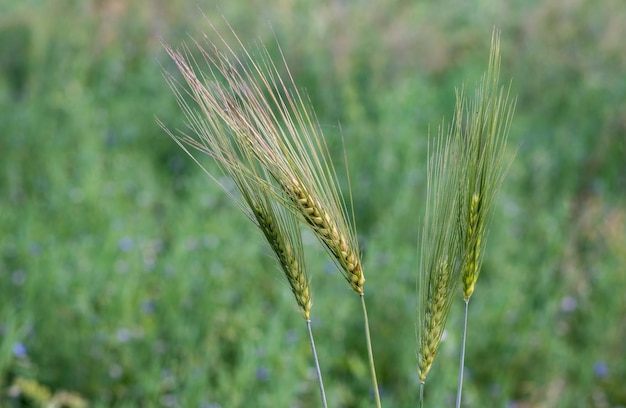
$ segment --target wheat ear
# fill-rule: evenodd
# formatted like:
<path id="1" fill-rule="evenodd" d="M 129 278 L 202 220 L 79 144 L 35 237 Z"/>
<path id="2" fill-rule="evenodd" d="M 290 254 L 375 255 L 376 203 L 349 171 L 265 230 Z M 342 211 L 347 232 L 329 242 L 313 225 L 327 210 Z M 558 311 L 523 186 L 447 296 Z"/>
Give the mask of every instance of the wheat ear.
<path id="1" fill-rule="evenodd" d="M 239 41 L 242 55 L 238 54 L 220 35 L 226 51 L 220 51 L 218 46 L 209 41 L 208 51 L 197 43 L 209 73 L 201 72 L 198 77 L 191 64 L 187 63 L 185 56 L 197 65 L 188 51 L 184 56 L 171 50 L 170 54 L 194 91 L 193 97 L 202 111 L 202 116 L 211 118 L 210 123 L 197 122 L 197 127 L 218 128 L 221 133 L 228 133 L 237 150 L 255 157 L 275 181 L 265 180 L 264 188 L 288 209 L 309 225 L 337 263 L 351 287 L 359 294 L 363 293 L 364 277 L 353 218 L 339 190 L 336 173 L 323 137 L 313 113 L 296 88 L 288 68 L 284 65 L 289 79 L 286 83 L 280 75 L 278 67 L 272 62 L 266 48 L 259 47 L 259 63 Z M 220 149 L 212 149 L 208 153 L 216 158 L 224 154 Z M 195 142 L 202 148 L 208 144 Z M 249 178 L 245 171 L 243 176 Z"/>
<path id="2" fill-rule="evenodd" d="M 258 47 L 258 54 L 252 55 L 236 37 L 240 50 L 239 54 L 221 37 L 226 50 L 222 53 L 217 52 L 205 56 L 216 69 L 218 75 L 226 81 L 230 99 L 237 103 L 223 103 L 215 107 L 226 112 L 222 117 L 235 131 L 240 147 L 249 150 L 276 181 L 271 186 L 276 198 L 310 227 L 337 263 L 351 287 L 359 294 L 363 293 L 364 277 L 353 218 L 340 191 L 335 170 L 323 136 L 309 102 L 303 98 L 296 87 L 281 50 L 282 63 L 280 69 L 272 60 L 264 47 Z M 280 73 L 281 69 L 285 72 L 284 77 Z"/>
<path id="3" fill-rule="evenodd" d="M 376 404 L 380 408 L 380 397 L 377 384 L 363 288 L 365 282 L 351 202 L 350 211 L 340 191 L 337 175 L 325 141 L 309 102 L 298 91 L 280 48 L 281 64 L 275 65 L 265 47 L 257 47 L 254 54 L 248 51 L 233 31 L 237 51 L 215 30 L 219 40 L 219 46 L 209 40 L 209 51 L 199 47 L 203 57 L 210 69 L 205 79 L 211 79 L 214 85 L 203 90 L 201 108 L 209 115 L 216 118 L 216 124 L 229 128 L 233 143 L 237 145 L 237 149 L 255 158 L 272 180 L 266 180 L 264 188 L 289 211 L 310 227 L 329 253 L 352 289 L 360 295 L 363 311 L 368 354 Z"/>
<path id="4" fill-rule="evenodd" d="M 467 124 L 455 140 L 461 155 L 460 167 L 464 176 L 459 179 L 459 229 L 462 258 L 462 291 L 465 304 L 456 407 L 461 406 L 469 301 L 473 293 L 479 276 L 490 219 L 492 205 L 511 161 L 506 159 L 505 151 L 515 103 L 509 96 L 509 90 L 505 90 L 499 83 L 500 61 L 500 42 L 499 31 L 493 30 L 488 67 L 472 98 L 463 103 L 468 109 L 459 113 L 459 118 Z M 456 98 L 466 99 L 462 91 Z"/>
<path id="5" fill-rule="evenodd" d="M 221 171 L 233 181 L 240 194 L 236 195 L 222 185 L 223 189 L 255 224 L 259 227 L 270 246 L 288 282 L 295 299 L 305 318 L 312 352 L 316 369 L 323 406 L 327 406 L 322 377 L 310 323 L 311 295 L 309 280 L 305 271 L 304 258 L 299 223 L 293 215 L 278 205 L 272 187 L 273 179 L 250 152 L 239 144 L 237 133 L 242 131 L 234 121 L 230 120 L 227 113 L 218 109 L 234 104 L 233 96 L 228 89 L 212 86 L 213 82 L 205 83 L 207 79 L 217 79 L 214 73 L 210 76 L 198 75 L 194 69 L 199 67 L 187 48 L 182 54 L 166 46 L 166 50 L 177 66 L 187 84 L 187 91 L 170 75 L 166 74 L 166 78 L 174 92 L 187 121 L 191 134 L 180 133 L 176 134 L 161 125 L 180 147 L 192 157 L 213 180 L 220 182 L 200 162 L 193 152 L 200 152 L 213 158 L 217 163 Z M 190 98 L 197 107 L 191 106 L 186 100 Z"/>
<path id="6" fill-rule="evenodd" d="M 304 270 L 304 262 L 302 258 L 302 249 L 296 247 L 301 245 L 300 235 L 296 225 L 290 222 L 292 216 L 285 214 L 281 214 L 282 219 L 279 221 L 279 217 L 274 211 L 273 205 L 268 201 L 268 205 L 264 207 L 257 207 L 252 210 L 257 221 L 266 238 L 273 250 L 284 272 L 288 282 L 297 302 L 301 309 L 306 320 L 310 320 L 311 299 L 310 292 L 309 281 Z M 292 238 L 298 237 L 297 241 Z"/>
<path id="7" fill-rule="evenodd" d="M 458 286 L 460 269 L 458 259 L 459 255 L 458 234 L 458 211 L 456 190 L 458 174 L 455 167 L 458 154 L 451 143 L 454 134 L 459 128 L 455 122 L 444 132 L 443 125 L 431 149 L 431 143 L 429 143 L 430 158 L 428 168 L 426 203 L 426 209 L 422 231 L 420 249 L 420 269 L 418 275 L 417 357 L 418 361 L 418 375 L 421 383 L 420 399 L 423 403 L 423 386 L 434 361 L 444 330 L 455 291 Z"/>
<path id="8" fill-rule="evenodd" d="M 466 125 L 455 142 L 462 155 L 460 165 L 465 176 L 461 178 L 458 190 L 461 218 L 459 225 L 463 250 L 463 275 L 462 279 L 463 297 L 467 301 L 474 291 L 479 274 L 493 202 L 511 162 L 505 154 L 509 130 L 515 103 L 509 96 L 509 90 L 502 87 L 499 82 L 500 62 L 500 43 L 499 34 L 495 29 L 492 36 L 491 50 L 487 70 L 472 98 L 467 98 L 462 91 L 458 97 L 466 100 L 463 104 L 467 107 L 460 116 Z"/>
<path id="9" fill-rule="evenodd" d="M 347 279 L 353 290 L 360 294 L 363 294 L 363 287 L 365 280 L 361 267 L 360 259 L 350 245 L 347 237 L 339 231 L 339 228 L 329 213 L 317 204 L 316 199 L 303 187 L 297 181 L 293 180 L 291 184 L 285 185 L 283 187 L 287 195 L 297 207 L 308 224 L 313 230 L 331 253 L 345 272 Z"/>

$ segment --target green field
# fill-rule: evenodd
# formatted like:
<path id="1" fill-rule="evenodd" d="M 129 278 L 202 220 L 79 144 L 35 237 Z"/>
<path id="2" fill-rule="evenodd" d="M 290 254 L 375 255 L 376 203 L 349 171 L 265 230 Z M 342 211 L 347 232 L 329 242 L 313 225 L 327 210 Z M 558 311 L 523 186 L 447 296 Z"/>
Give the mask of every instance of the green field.
<path id="1" fill-rule="evenodd" d="M 162 70 L 177 74 L 161 43 L 176 46 L 211 33 L 209 20 L 226 33 L 223 13 L 247 45 L 261 40 L 278 60 L 277 38 L 299 87 L 310 97 L 338 168 L 342 169 L 344 139 L 360 242 L 363 250 L 370 323 L 383 407 L 417 407 L 416 313 L 417 245 L 424 206 L 428 134 L 453 113 L 456 87 L 473 88 L 486 67 L 493 26 L 502 30 L 502 76 L 518 99 L 507 152 L 515 159 L 498 197 L 483 268 L 470 309 L 464 392 L 464 407 L 626 407 L 626 47 L 626 4 L 621 0 L 479 1 L 249 1 L 140 1 L 0 0 L 0 407 L 78 406 L 105 407 L 319 407 L 320 403 L 304 322 L 263 237 L 223 192 L 158 126 L 157 119 L 173 129 L 186 127 Z M 313 292 L 312 320 L 330 407 L 373 407 L 359 299 L 351 292 L 318 242 L 307 232 L 303 233 Z M 463 306 L 460 295 L 452 310 L 444 339 L 426 386 L 426 403 L 429 408 L 454 405 Z"/>

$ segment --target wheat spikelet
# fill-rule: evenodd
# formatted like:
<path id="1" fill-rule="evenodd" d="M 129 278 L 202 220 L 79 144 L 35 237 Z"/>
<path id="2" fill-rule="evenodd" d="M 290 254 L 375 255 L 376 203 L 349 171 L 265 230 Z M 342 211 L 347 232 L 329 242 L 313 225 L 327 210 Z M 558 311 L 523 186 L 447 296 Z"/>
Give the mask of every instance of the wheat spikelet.
<path id="1" fill-rule="evenodd" d="M 425 330 L 424 343 L 418 354 L 418 373 L 420 381 L 424 382 L 434 360 L 445 325 L 450 304 L 447 299 L 450 284 L 451 274 L 450 266 L 448 260 L 442 260 L 439 265 L 435 280 L 433 283 L 433 290 L 429 292 L 428 298 L 426 302 L 424 325 Z"/>
<path id="2" fill-rule="evenodd" d="M 297 206 L 306 221 L 331 253 L 345 272 L 347 273 L 348 280 L 353 290 L 360 294 L 363 294 L 363 287 L 365 280 L 361 267 L 360 260 L 348 243 L 347 239 L 341 232 L 331 216 L 309 195 L 307 191 L 296 183 L 284 187 L 286 193 Z"/>
<path id="3" fill-rule="evenodd" d="M 284 214 L 285 219 L 281 221 L 273 208 L 272 204 L 268 201 L 266 206 L 258 206 L 252 207 L 252 211 L 257 221 L 258 225 L 262 231 L 275 254 L 290 286 L 292 292 L 306 320 L 310 320 L 311 300 L 309 282 L 304 267 L 304 261 L 302 256 L 301 243 L 298 238 L 300 233 L 297 230 L 297 224 L 289 225 L 289 221 L 290 215 Z"/>
<path id="4" fill-rule="evenodd" d="M 474 291 L 475 284 L 478 278 L 478 270 L 481 251 L 482 231 L 479 223 L 481 215 L 480 212 L 480 196 L 476 192 L 472 197 L 469 212 L 465 243 L 465 254 L 463 262 L 462 285 L 463 295 L 465 300 L 469 299 Z"/>
<path id="5" fill-rule="evenodd" d="M 219 40 L 215 43 L 206 37 L 208 48 L 194 42 L 199 52 L 199 63 L 187 47 L 180 53 L 166 46 L 167 51 L 182 74 L 188 90 L 184 91 L 172 75 L 167 78 L 187 119 L 192 134 L 169 135 L 199 164 L 191 151 L 198 151 L 212 157 L 237 186 L 241 197 L 228 192 L 262 231 L 282 269 L 307 322 L 324 405 L 325 398 L 310 325 L 311 292 L 304 268 L 302 245 L 298 222 L 311 228 L 332 258 L 352 289 L 361 295 L 371 369 L 377 404 L 380 405 L 363 293 L 364 277 L 350 196 L 350 211 L 340 191 L 338 180 L 327 146 L 309 102 L 299 94 L 280 48 L 282 65 L 276 66 L 262 45 L 250 53 L 231 28 L 235 43 L 230 43 L 214 28 L 214 33 Z"/>

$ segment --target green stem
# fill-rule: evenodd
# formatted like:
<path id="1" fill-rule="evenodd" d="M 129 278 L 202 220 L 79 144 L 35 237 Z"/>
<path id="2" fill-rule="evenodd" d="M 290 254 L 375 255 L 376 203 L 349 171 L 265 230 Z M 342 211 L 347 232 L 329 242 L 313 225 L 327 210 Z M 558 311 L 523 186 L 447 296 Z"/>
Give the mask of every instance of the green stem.
<path id="1" fill-rule="evenodd" d="M 460 363 L 458 384 L 456 404 L 456 408 L 460 408 L 461 404 L 462 391 L 464 370 L 464 365 L 466 342 L 467 326 L 468 316 L 469 298 L 465 302 L 464 322 L 462 334 L 462 343 L 461 348 Z"/>
<path id="2" fill-rule="evenodd" d="M 424 406 L 424 382 L 420 382 L 420 394 L 419 396 L 420 408 L 423 408 Z"/>
<path id="3" fill-rule="evenodd" d="M 366 306 L 363 292 L 360 295 L 363 312 L 366 338 L 370 368 L 372 377 L 372 381 L 374 389 L 374 394 L 377 408 L 381 408 L 381 404 L 376 374 L 370 333 L 368 317 Z"/>
<path id="4" fill-rule="evenodd" d="M 326 399 L 325 390 L 323 383 L 321 371 L 317 354 L 314 340 L 311 326 L 311 322 L 308 318 L 306 321 L 310 344 L 315 366 L 318 382 L 319 387 L 322 401 L 323 408 L 327 408 L 327 403 Z"/>

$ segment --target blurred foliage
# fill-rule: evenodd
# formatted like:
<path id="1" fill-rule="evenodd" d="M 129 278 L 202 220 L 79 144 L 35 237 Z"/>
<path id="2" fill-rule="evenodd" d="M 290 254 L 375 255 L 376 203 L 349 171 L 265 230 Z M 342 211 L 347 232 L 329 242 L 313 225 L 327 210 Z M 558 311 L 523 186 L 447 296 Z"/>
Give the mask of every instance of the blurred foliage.
<path id="1" fill-rule="evenodd" d="M 303 322 L 260 236 L 224 195 L 156 125 L 155 116 L 172 128 L 184 127 L 174 99 L 162 77 L 162 69 L 174 70 L 161 48 L 161 41 L 176 45 L 210 32 L 209 19 L 223 32 L 222 13 L 246 42 L 263 41 L 278 58 L 277 38 L 298 83 L 310 97 L 340 168 L 344 138 L 358 227 L 364 249 L 370 319 L 384 406 L 414 406 L 418 387 L 415 356 L 415 255 L 423 201 L 427 135 L 452 114 L 455 86 L 473 86 L 485 68 L 492 26 L 502 28 L 503 78 L 511 77 L 518 103 L 511 139 L 516 158 L 499 199 L 481 279 L 471 305 L 464 406 L 553 407 L 615 407 L 625 405 L 626 274 L 626 48 L 626 5 L 620 0 L 479 1 L 470 3 L 396 0 L 382 2 L 230 1 L 216 7 L 213 2 L 104 0 L 60 1 L 6 0 L 0 4 L 0 237 L 0 406 L 37 406 L 31 390 L 88 401 L 91 406 L 237 407 L 242 406 L 320 406 Z M 372 405 L 359 305 L 314 240 L 306 237 L 314 290 L 313 322 L 329 399 L 334 406 L 356 407 Z M 461 303 L 459 299 L 425 391 L 429 406 L 450 405 L 456 389 Z"/>

